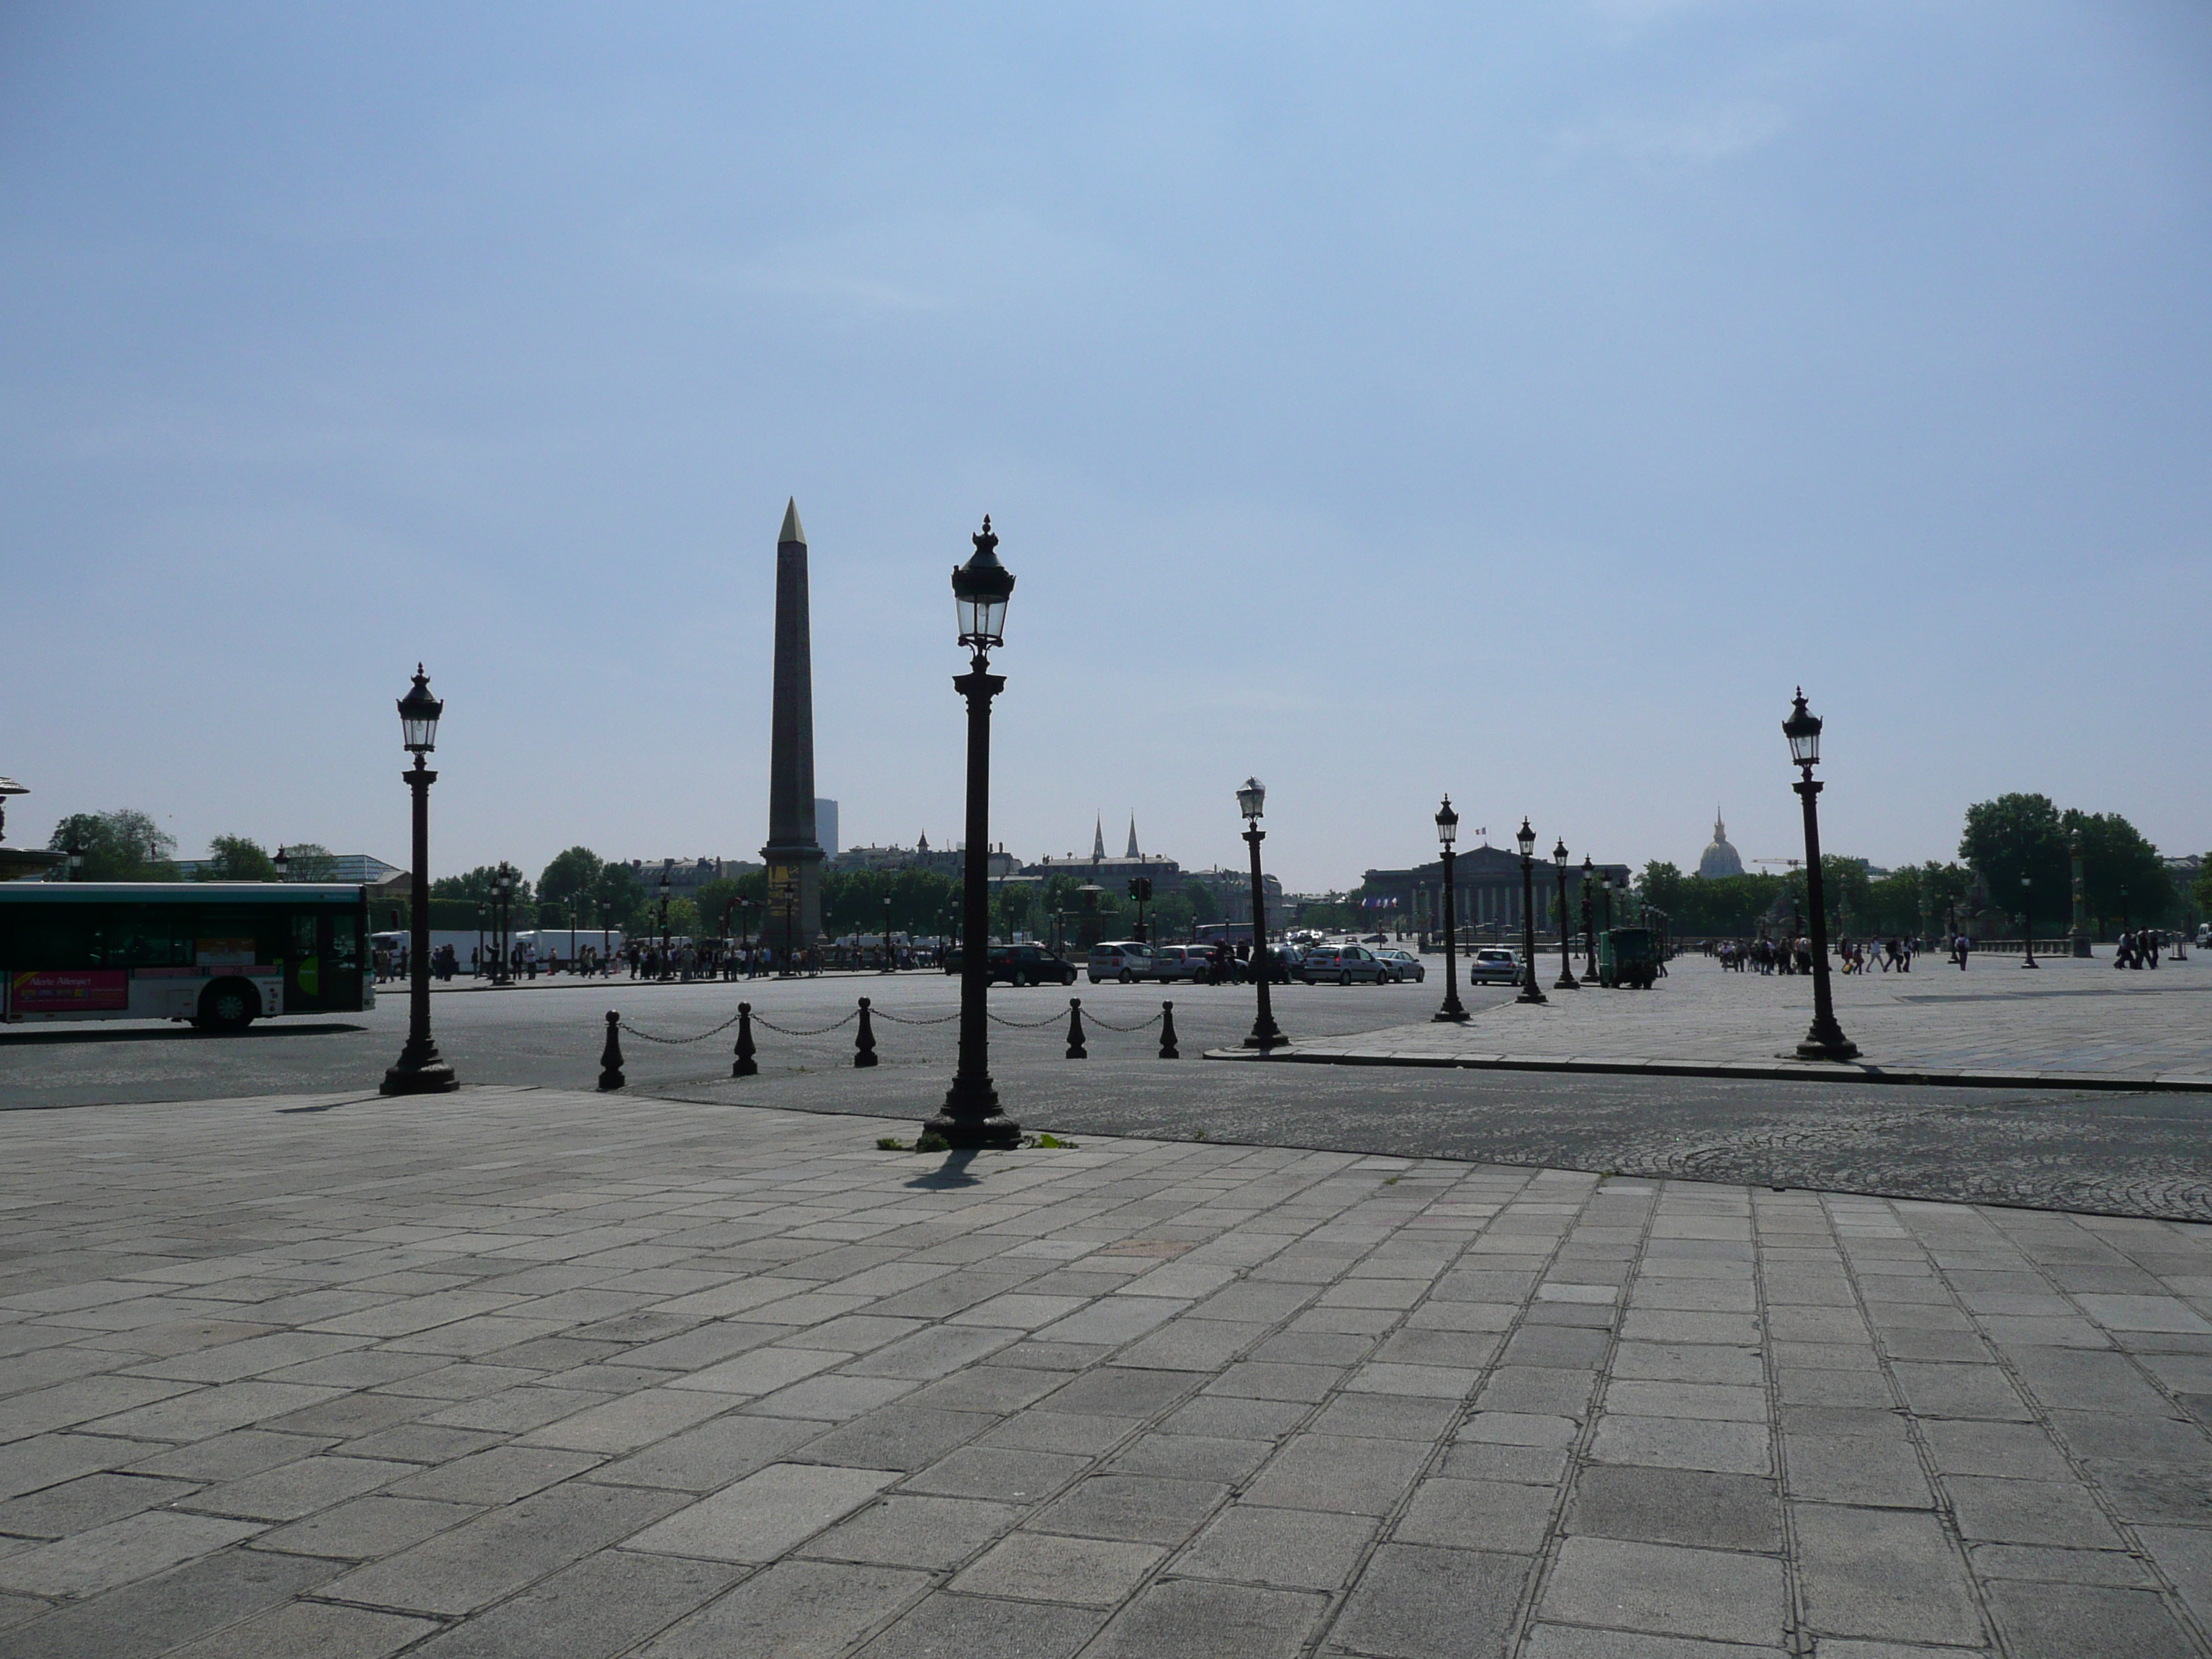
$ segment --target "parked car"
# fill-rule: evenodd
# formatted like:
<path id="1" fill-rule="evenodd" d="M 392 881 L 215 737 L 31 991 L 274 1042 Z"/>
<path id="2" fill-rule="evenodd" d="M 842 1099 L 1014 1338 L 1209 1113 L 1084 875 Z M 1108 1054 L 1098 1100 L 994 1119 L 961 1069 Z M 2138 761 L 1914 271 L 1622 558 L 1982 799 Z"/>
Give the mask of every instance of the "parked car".
<path id="1" fill-rule="evenodd" d="M 1519 984 L 1522 977 L 1520 962 L 1516 953 L 1504 947 L 1480 947 L 1474 951 L 1468 964 L 1468 977 L 1470 984 L 1488 983 Z"/>
<path id="2" fill-rule="evenodd" d="M 1364 944 L 1388 944 L 1390 936 L 1385 932 L 1376 932 L 1363 937 L 1359 941 Z"/>
<path id="3" fill-rule="evenodd" d="M 1398 982 L 1412 981 L 1419 983 L 1425 980 L 1425 968 L 1414 955 L 1401 948 L 1390 948 L 1379 951 L 1376 953 L 1389 970 L 1392 979 Z"/>
<path id="4" fill-rule="evenodd" d="M 1151 948 L 1141 941 L 1103 942 L 1091 947 L 1085 969 L 1091 983 L 1095 985 L 1110 980 L 1130 985 L 1153 975 L 1152 954 Z"/>
<path id="5" fill-rule="evenodd" d="M 1332 981 L 1344 986 L 1362 980 L 1378 984 L 1388 982 L 1393 976 L 1390 969 L 1375 952 L 1360 945 L 1321 945 L 1307 952 L 1301 964 L 1300 975 L 1307 983 Z"/>
<path id="6" fill-rule="evenodd" d="M 1196 945 L 1165 945 L 1153 951 L 1148 973 L 1164 984 L 1182 981 L 1200 983 L 1213 983 L 1217 977 L 1212 947 Z"/>
<path id="7" fill-rule="evenodd" d="M 986 959 L 991 981 L 1024 986 L 1052 982 L 1072 987 L 1077 978 L 1076 966 L 1034 943 L 1009 945 L 994 944 L 988 948 Z M 944 951 L 943 969 L 949 975 L 963 972 L 963 950 L 956 946 Z"/>

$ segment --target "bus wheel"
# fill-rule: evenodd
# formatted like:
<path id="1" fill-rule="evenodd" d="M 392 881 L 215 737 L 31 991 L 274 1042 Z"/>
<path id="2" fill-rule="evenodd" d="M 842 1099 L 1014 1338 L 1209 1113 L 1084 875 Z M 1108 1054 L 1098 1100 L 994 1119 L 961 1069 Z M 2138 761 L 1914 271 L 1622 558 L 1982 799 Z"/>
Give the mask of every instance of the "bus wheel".
<path id="1" fill-rule="evenodd" d="M 213 982 L 200 998 L 198 1024 L 203 1030 L 228 1033 L 244 1031 L 261 1011 L 258 992 L 245 980 L 233 978 Z"/>

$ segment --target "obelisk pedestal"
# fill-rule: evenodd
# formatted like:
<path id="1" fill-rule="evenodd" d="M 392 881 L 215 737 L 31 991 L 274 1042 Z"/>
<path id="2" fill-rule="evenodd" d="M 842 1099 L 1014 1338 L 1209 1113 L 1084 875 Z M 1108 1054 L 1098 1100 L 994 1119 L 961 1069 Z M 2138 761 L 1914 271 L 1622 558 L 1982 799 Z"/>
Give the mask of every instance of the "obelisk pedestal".
<path id="1" fill-rule="evenodd" d="M 780 968 L 799 968 L 821 936 L 820 875 L 823 857 L 816 823 L 807 545 L 793 500 L 789 503 L 779 537 L 776 575 L 769 842 L 761 848 L 768 875 L 767 908 L 762 923 L 761 938 Z"/>

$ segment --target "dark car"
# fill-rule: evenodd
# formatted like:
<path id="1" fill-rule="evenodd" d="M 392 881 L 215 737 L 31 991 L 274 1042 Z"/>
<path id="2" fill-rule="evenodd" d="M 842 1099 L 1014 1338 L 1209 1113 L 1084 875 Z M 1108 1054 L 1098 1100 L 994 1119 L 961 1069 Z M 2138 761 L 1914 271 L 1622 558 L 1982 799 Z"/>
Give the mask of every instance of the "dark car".
<path id="1" fill-rule="evenodd" d="M 1010 945 L 994 945 L 988 948 L 987 958 L 990 981 L 1019 987 L 1049 982 L 1072 986 L 1078 972 L 1074 965 L 1035 943 Z M 944 969 L 950 975 L 963 972 L 963 950 L 956 945 L 944 953 Z"/>

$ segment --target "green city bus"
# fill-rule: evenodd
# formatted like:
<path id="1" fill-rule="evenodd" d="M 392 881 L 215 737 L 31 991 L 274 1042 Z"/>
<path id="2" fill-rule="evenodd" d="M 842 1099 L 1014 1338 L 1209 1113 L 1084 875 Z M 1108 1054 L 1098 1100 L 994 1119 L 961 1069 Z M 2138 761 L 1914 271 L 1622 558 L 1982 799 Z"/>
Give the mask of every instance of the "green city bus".
<path id="1" fill-rule="evenodd" d="M 97 1019 L 187 1020 L 207 1030 L 241 1032 L 257 1018 L 360 1011 L 374 1006 L 374 971 L 365 954 L 368 921 L 366 889 L 358 884 L 0 882 L 0 1024 Z"/>

